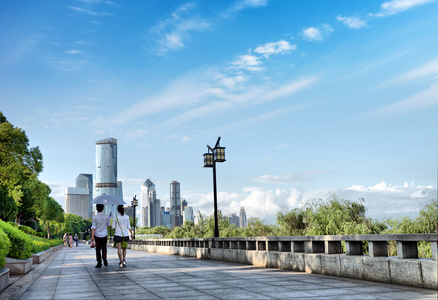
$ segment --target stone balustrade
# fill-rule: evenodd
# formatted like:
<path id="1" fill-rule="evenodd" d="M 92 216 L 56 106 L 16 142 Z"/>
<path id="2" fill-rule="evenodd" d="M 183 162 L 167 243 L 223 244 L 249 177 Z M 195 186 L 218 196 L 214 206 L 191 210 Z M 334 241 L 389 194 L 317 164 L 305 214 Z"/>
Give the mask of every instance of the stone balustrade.
<path id="1" fill-rule="evenodd" d="M 438 234 L 405 234 L 383 235 L 346 235 L 312 236 L 258 237 L 216 238 L 135 240 L 130 242 L 131 249 L 137 250 L 218 260 L 289 270 L 353 278 L 412 286 L 425 288 L 438 289 L 437 279 L 438 249 Z M 429 242 L 432 250 L 432 259 L 418 259 L 418 242 Z M 396 242 L 397 256 L 388 256 L 388 244 L 391 240 Z M 368 255 L 363 255 L 364 242 L 368 243 Z"/>

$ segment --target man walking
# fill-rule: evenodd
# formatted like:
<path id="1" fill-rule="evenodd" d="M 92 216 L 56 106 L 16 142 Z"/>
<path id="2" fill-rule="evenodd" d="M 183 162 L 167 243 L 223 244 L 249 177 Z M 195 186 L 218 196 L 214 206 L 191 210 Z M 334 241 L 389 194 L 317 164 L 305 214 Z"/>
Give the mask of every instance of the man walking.
<path id="1" fill-rule="evenodd" d="M 107 259 L 107 244 L 108 228 L 111 226 L 110 219 L 107 215 L 103 213 L 104 205 L 102 204 L 97 204 L 96 207 L 98 213 L 92 217 L 92 223 L 91 242 L 95 241 L 96 247 L 96 256 L 97 264 L 94 268 L 102 268 L 102 259 L 105 266 L 109 265 L 108 264 Z"/>

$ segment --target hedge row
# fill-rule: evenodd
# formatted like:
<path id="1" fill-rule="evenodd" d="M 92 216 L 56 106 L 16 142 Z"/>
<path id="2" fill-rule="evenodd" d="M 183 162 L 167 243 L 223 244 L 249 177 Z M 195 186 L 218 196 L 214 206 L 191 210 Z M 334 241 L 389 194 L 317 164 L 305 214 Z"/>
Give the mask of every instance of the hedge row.
<path id="1" fill-rule="evenodd" d="M 32 252 L 32 241 L 27 234 L 23 232 L 16 227 L 12 226 L 12 225 L 0 220 L 0 227 L 7 235 L 11 243 L 9 250 L 8 257 L 19 259 L 23 259 L 31 257 Z"/>
<path id="2" fill-rule="evenodd" d="M 1 229 L 0 230 L 0 269 L 4 268 L 6 262 L 6 258 L 9 252 L 9 251 L 11 244 L 9 239 L 6 233 Z"/>
<path id="3" fill-rule="evenodd" d="M 34 236 L 38 236 L 38 233 L 33 229 L 27 226 L 23 225 L 22 225 L 18 227 L 18 229 L 26 233 Z"/>

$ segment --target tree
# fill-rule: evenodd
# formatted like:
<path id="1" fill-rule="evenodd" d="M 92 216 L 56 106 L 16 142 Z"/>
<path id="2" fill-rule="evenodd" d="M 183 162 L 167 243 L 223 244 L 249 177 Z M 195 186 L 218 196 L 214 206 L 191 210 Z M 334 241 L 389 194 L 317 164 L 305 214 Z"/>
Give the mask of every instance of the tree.
<path id="1" fill-rule="evenodd" d="M 47 196 L 43 201 L 44 202 L 39 202 L 37 213 L 37 216 L 46 227 L 47 233 L 47 238 L 50 239 L 51 237 L 51 233 L 50 222 L 54 221 L 60 223 L 64 222 L 64 211 L 61 205 L 51 197 Z"/>
<path id="2" fill-rule="evenodd" d="M 43 170 L 42 155 L 38 147 L 29 148 L 29 141 L 24 130 L 15 127 L 7 121 L 6 117 L 0 111 L 0 184 L 4 185 L 8 188 L 8 193 L 14 200 L 19 210 L 22 203 L 22 198 L 24 195 L 23 187 L 26 183 L 34 174 L 36 176 Z M 19 223 L 19 219 L 16 221 Z"/>
<path id="3" fill-rule="evenodd" d="M 10 194 L 6 185 L 0 184 L 0 219 L 5 221 L 6 222 L 13 221 L 15 218 L 17 214 L 18 209 L 16 204 L 14 200 Z"/>

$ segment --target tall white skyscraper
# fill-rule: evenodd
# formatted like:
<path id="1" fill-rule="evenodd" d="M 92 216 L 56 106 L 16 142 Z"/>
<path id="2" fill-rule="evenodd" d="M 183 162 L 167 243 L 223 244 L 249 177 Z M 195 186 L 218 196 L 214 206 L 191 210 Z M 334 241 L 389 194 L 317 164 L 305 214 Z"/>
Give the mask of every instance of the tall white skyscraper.
<path id="1" fill-rule="evenodd" d="M 89 190 L 88 209 L 88 217 L 86 218 L 92 218 L 93 208 L 91 202 L 93 199 L 93 183 L 92 174 L 79 174 L 76 179 L 76 188 L 85 188 Z"/>
<path id="2" fill-rule="evenodd" d="M 96 170 L 95 197 L 102 195 L 108 195 L 117 196 L 123 200 L 122 182 L 117 180 L 117 139 L 113 138 L 107 138 L 96 142 Z M 116 205 L 105 205 L 105 209 L 104 212 L 108 215 L 114 216 L 116 213 Z"/>
<path id="3" fill-rule="evenodd" d="M 239 216 L 240 226 L 238 227 L 242 228 L 246 228 L 248 226 L 247 223 L 247 218 L 246 213 L 244 207 L 241 207 Z"/>
<path id="4" fill-rule="evenodd" d="M 147 226 L 152 227 L 161 226 L 161 201 L 156 198 L 155 184 L 148 178 L 141 186 L 140 200 L 141 210 L 140 226 L 143 227 Z"/>
<path id="5" fill-rule="evenodd" d="M 186 206 L 184 207 L 183 216 L 183 223 L 187 221 L 194 221 L 193 208 L 190 206 Z"/>
<path id="6" fill-rule="evenodd" d="M 65 203 L 66 213 L 69 213 L 80 216 L 84 219 L 88 219 L 89 211 L 88 212 L 89 196 L 90 192 L 88 188 L 67 187 L 65 190 Z"/>

